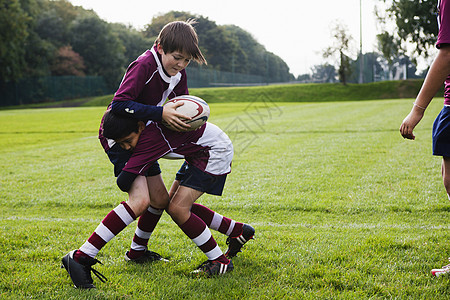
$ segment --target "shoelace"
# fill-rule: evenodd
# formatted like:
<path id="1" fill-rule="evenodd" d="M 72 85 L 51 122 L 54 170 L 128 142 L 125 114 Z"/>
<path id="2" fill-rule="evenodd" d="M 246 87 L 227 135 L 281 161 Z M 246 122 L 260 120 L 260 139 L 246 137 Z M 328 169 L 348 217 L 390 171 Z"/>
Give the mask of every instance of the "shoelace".
<path id="1" fill-rule="evenodd" d="M 108 279 L 102 274 L 98 271 L 92 268 L 92 265 L 88 266 L 87 266 L 92 273 L 102 282 L 105 283 Z M 103 265 L 99 260 L 95 259 L 94 258 L 95 262 L 96 263 L 100 263 L 99 264 Z"/>

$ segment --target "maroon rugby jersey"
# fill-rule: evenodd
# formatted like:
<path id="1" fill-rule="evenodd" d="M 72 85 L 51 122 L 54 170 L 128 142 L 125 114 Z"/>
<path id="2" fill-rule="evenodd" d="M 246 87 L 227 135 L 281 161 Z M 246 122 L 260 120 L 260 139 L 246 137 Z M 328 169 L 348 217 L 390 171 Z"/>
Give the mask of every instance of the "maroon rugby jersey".
<path id="1" fill-rule="evenodd" d="M 187 80 L 185 70 L 181 71 L 174 76 L 168 76 L 165 72 L 163 68 L 160 55 L 154 46 L 151 50 L 147 50 L 133 62 L 129 66 L 115 95 L 108 109 L 124 114 L 132 114 L 136 119 L 160 121 L 162 114 L 162 106 L 166 100 L 177 96 L 189 94 L 187 84 Z M 102 135 L 101 129 L 103 122 L 102 118 L 99 133 L 99 139 L 106 152 L 110 147 L 107 140 Z"/>
<path id="2" fill-rule="evenodd" d="M 443 44 L 450 44 L 450 0 L 439 0 L 438 3 L 438 19 L 439 29 L 437 42 L 435 47 L 439 48 Z M 445 81 L 444 100 L 444 105 L 450 105 L 450 74 Z"/>
<path id="3" fill-rule="evenodd" d="M 231 172 L 231 163 L 233 155 L 233 148 L 232 143 L 228 136 L 218 127 L 211 123 L 207 123 L 197 130 L 188 132 L 178 132 L 170 130 L 160 123 L 150 121 L 139 137 L 139 142 L 134 150 L 133 154 L 123 169 L 125 171 L 136 174 L 141 175 L 145 174 L 146 170 L 157 160 L 165 155 L 173 152 L 184 156 L 187 162 L 195 166 L 203 171 L 213 175 L 222 175 Z"/>

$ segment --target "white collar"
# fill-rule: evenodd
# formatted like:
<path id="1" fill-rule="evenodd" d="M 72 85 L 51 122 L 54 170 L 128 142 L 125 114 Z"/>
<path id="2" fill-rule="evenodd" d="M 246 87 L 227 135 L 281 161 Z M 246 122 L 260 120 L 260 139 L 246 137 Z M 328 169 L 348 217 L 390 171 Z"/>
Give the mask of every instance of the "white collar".
<path id="1" fill-rule="evenodd" d="M 165 72 L 160 61 L 158 56 L 153 46 L 151 49 L 151 53 L 152 52 L 154 57 L 157 64 L 157 68 L 160 75 L 163 80 L 168 83 L 171 83 L 172 79 L 172 77 L 176 77 L 179 81 L 179 79 L 181 76 L 180 72 L 173 76 L 168 76 Z"/>

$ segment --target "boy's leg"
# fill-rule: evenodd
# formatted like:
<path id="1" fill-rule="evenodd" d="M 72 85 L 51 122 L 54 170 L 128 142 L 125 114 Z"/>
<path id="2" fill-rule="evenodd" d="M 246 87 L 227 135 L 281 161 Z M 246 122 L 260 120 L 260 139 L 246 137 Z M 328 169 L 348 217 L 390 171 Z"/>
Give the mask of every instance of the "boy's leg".
<path id="1" fill-rule="evenodd" d="M 229 218 L 225 217 L 203 205 L 196 203 L 194 203 L 192 207 L 191 212 L 195 214 L 201 218 L 209 228 L 231 237 L 237 237 L 242 233 L 243 223 L 237 222 Z"/>
<path id="2" fill-rule="evenodd" d="M 89 238 L 80 248 L 78 252 L 74 255 L 75 261 L 80 256 L 84 255 L 85 256 L 95 257 L 102 247 L 119 233 L 145 211 L 150 202 L 146 178 L 143 176 L 138 176 L 133 183 L 129 193 L 129 199 L 127 202 L 123 202 L 108 214 L 102 221 L 91 236 Z"/>
<path id="3" fill-rule="evenodd" d="M 180 186 L 174 194 L 169 204 L 168 211 L 174 221 L 187 236 L 204 252 L 209 261 L 202 264 L 202 271 L 203 271 L 210 275 L 221 274 L 232 270 L 233 267 L 231 261 L 227 259 L 212 236 L 209 229 L 201 218 L 190 212 L 192 204 L 204 193 L 185 186 Z"/>
<path id="4" fill-rule="evenodd" d="M 191 210 L 192 213 L 196 215 L 210 228 L 228 236 L 227 241 L 226 241 L 229 246 L 225 254 L 226 258 L 231 258 L 237 255 L 241 250 L 244 244 L 254 237 L 255 229 L 250 225 L 241 223 L 225 217 L 200 204 L 193 203 Z M 175 180 L 173 183 L 169 193 L 171 199 L 178 188 L 180 184 L 180 180 Z"/>
<path id="5" fill-rule="evenodd" d="M 142 262 L 158 260 L 164 260 L 159 254 L 151 251 L 147 251 L 148 246 L 148 242 L 164 210 L 168 204 L 168 193 L 164 184 L 161 174 L 157 175 L 147 177 L 147 183 L 150 199 L 150 205 L 146 211 L 140 216 L 130 249 L 126 254 L 126 259 L 137 262 Z"/>
<path id="6" fill-rule="evenodd" d="M 130 207 L 126 202 L 122 202 L 105 217 L 92 234 L 84 244 L 82 245 L 74 256 L 75 261 L 78 261 L 79 257 L 84 256 L 88 256 L 94 258 L 98 253 L 104 246 L 127 226 L 137 218 L 135 214 Z"/>
<path id="7" fill-rule="evenodd" d="M 446 189 L 447 195 L 450 201 L 450 157 L 443 157 L 442 164 L 442 176 L 445 189 Z"/>
<path id="8" fill-rule="evenodd" d="M 449 201 L 450 199 L 450 157 L 443 157 L 441 169 L 444 186 L 446 190 Z M 431 272 L 432 275 L 437 277 L 441 275 L 449 274 L 450 272 L 450 264 L 437 269 L 432 269 Z"/>
<path id="9" fill-rule="evenodd" d="M 139 216 L 143 213 L 150 203 L 146 180 L 144 176 L 138 176 L 133 183 L 130 192 L 130 196 L 128 202 L 122 202 L 105 217 L 85 243 L 77 250 L 72 251 L 62 258 L 63 265 L 68 272 L 75 286 L 82 288 L 94 288 L 92 279 L 90 274 L 92 265 L 99 261 L 94 258 L 100 250 L 112 239 Z"/>
<path id="10" fill-rule="evenodd" d="M 195 214 L 202 219 L 205 224 L 210 228 L 228 236 L 235 237 L 239 236 L 242 232 L 243 223 L 235 222 L 234 220 L 227 218 L 204 206 L 200 204 L 194 203 L 191 208 L 191 212 Z M 174 180 L 170 189 L 169 193 L 169 197 L 172 198 L 175 193 L 180 185 L 180 180 Z"/>
<path id="11" fill-rule="evenodd" d="M 228 236 L 226 243 L 229 247 L 225 253 L 226 258 L 231 258 L 237 255 L 241 250 L 244 244 L 248 242 L 249 240 L 254 238 L 255 230 L 252 226 L 248 224 L 244 224 L 225 217 L 200 204 L 194 203 L 191 210 L 192 213 L 200 217 L 206 224 L 210 228 L 218 231 Z"/>

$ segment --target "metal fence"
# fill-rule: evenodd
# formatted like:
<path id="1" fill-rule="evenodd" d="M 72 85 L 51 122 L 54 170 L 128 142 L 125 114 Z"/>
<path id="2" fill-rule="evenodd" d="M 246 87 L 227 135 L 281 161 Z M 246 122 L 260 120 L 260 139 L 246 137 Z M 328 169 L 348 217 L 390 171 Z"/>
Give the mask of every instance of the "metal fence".
<path id="1" fill-rule="evenodd" d="M 46 76 L 48 77 L 30 78 L 24 78 L 16 82 L 0 82 L 0 106 L 9 106 L 36 103 L 56 101 L 109 94 L 115 92 L 110 90 L 106 84 L 103 77 L 95 76 L 86 76 L 82 77 L 74 76 Z"/>
<path id="2" fill-rule="evenodd" d="M 10 106 L 37 103 L 58 101 L 111 94 L 116 91 L 108 88 L 103 77 L 97 76 L 86 76 L 82 77 L 72 76 L 46 76 L 48 77 L 30 78 L 24 78 L 16 82 L 0 82 L 0 106 Z M 234 73 L 221 71 L 193 66 L 189 66 L 186 70 L 188 77 L 188 82 L 189 88 L 208 87 L 235 86 L 264 85 L 268 83 L 264 76 Z"/>
<path id="3" fill-rule="evenodd" d="M 255 85 L 267 84 L 266 79 L 264 76 L 257 75 L 243 74 L 231 72 L 220 71 L 212 69 L 208 69 L 200 67 L 195 67 L 189 66 L 186 70 L 187 75 L 188 79 L 188 84 L 190 88 L 209 87 L 232 86 Z"/>

